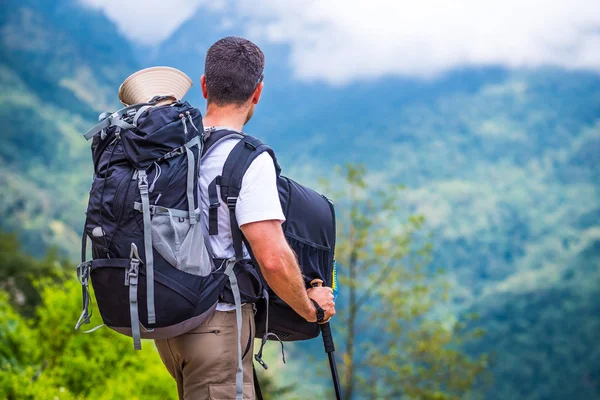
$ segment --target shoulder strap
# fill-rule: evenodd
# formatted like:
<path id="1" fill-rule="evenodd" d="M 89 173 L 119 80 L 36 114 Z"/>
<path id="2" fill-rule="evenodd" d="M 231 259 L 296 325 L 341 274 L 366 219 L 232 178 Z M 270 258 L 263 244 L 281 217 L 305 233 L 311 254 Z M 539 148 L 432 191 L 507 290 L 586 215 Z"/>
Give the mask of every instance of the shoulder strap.
<path id="1" fill-rule="evenodd" d="M 229 139 L 235 138 L 240 140 L 246 135 L 242 132 L 225 127 L 211 127 L 213 128 L 206 129 L 203 137 L 204 143 L 202 155 L 202 158 L 209 154 L 212 149 L 216 148 L 218 144 Z"/>
<path id="2" fill-rule="evenodd" d="M 213 127 L 205 129 L 203 136 L 203 143 L 201 159 L 205 158 L 207 155 L 221 143 L 230 139 L 236 139 L 240 140 L 244 138 L 245 134 L 242 132 L 226 127 Z M 217 191 L 217 187 L 220 183 L 220 176 L 218 176 L 208 185 L 209 205 L 209 210 L 208 231 L 209 235 L 218 235 L 218 208 L 220 207 L 220 203 Z"/>
<path id="3" fill-rule="evenodd" d="M 228 206 L 230 213 L 230 223 L 234 248 L 237 257 L 242 258 L 243 254 L 242 246 L 243 240 L 243 236 L 237 222 L 235 211 L 238 197 L 241 189 L 243 177 L 253 161 L 264 152 L 268 152 L 271 156 L 274 162 L 277 176 L 281 170 L 278 164 L 273 150 L 259 140 L 249 135 L 245 135 L 232 150 L 224 164 L 222 175 L 218 177 L 221 188 L 221 198 Z"/>
<path id="4" fill-rule="evenodd" d="M 269 153 L 274 163 L 277 175 L 281 173 L 281 169 L 277 162 L 276 156 L 271 148 L 252 136 L 245 135 L 232 150 L 224 164 L 221 180 L 221 184 L 222 188 L 221 193 L 223 199 L 227 204 L 227 197 L 237 197 L 241 188 L 243 177 L 253 161 L 261 154 L 265 152 Z M 223 187 L 227 187 L 228 190 L 223 191 Z"/>
<path id="5" fill-rule="evenodd" d="M 266 151 L 270 154 L 274 162 L 277 175 L 281 172 L 272 149 L 253 137 L 244 135 L 231 151 L 224 164 L 222 174 L 216 178 L 214 183 L 221 185 L 221 197 L 228 207 L 230 216 L 230 225 L 232 236 L 233 245 L 235 253 L 233 260 L 237 261 L 243 259 L 243 235 L 238 225 L 235 210 L 242 183 L 242 179 L 252 162 L 261 154 Z M 243 382 L 240 339 L 241 333 L 241 310 L 239 306 L 241 302 L 238 285 L 235 279 L 235 273 L 230 271 L 229 278 L 236 306 L 236 315 L 238 323 L 238 341 L 239 367 L 236 376 L 236 382 L 237 394 L 241 393 L 241 386 Z M 255 372 L 253 372 L 254 384 L 257 391 L 258 398 L 263 399 Z M 214 187 L 217 185 L 210 185 Z"/>

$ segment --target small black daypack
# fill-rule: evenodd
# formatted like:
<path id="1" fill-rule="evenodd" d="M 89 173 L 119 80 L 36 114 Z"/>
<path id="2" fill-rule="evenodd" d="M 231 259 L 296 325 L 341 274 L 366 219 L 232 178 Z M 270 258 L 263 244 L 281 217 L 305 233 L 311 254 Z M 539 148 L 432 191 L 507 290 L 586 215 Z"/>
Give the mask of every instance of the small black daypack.
<path id="1" fill-rule="evenodd" d="M 242 253 L 242 244 L 245 240 L 235 218 L 236 201 L 240 191 L 243 177 L 253 160 L 264 152 L 269 153 L 275 164 L 280 201 L 286 220 L 282 226 L 286 239 L 297 256 L 307 288 L 314 279 L 322 280 L 324 285 L 331 287 L 333 282 L 334 255 L 336 232 L 335 214 L 333 203 L 324 196 L 280 174 L 281 170 L 273 150 L 254 137 L 232 130 L 223 129 L 209 132 L 204 151 L 208 151 L 222 141 L 232 138 L 240 139 L 229 155 L 224 165 L 222 174 L 209 186 L 209 197 L 218 200 L 216 186 L 220 186 L 220 196 L 229 207 L 233 242 L 237 255 Z M 255 302 L 258 296 L 264 299 L 257 304 L 256 325 L 256 338 L 266 340 L 269 333 L 274 334 L 282 341 L 294 341 L 312 339 L 320 334 L 319 324 L 308 322 L 277 296 L 268 286 L 260 274 L 260 270 L 252 254 L 250 245 L 246 242 L 246 246 L 253 260 L 253 265 L 240 272 L 237 279 L 248 291 L 265 289 L 264 293 L 250 293 L 247 299 L 242 291 L 242 301 Z M 209 210 L 209 221 L 216 221 L 218 201 L 210 200 L 215 206 Z M 232 301 L 227 285 L 223 296 L 226 301 Z M 218 234 L 216 223 L 209 230 L 211 234 Z M 261 285 L 255 282 L 257 275 Z"/>

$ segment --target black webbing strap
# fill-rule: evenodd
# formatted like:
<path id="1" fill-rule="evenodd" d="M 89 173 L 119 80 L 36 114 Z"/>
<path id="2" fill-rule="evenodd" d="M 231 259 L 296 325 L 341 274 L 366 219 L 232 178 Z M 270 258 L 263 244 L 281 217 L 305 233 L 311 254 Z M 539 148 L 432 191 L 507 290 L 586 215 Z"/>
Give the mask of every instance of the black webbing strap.
<path id="1" fill-rule="evenodd" d="M 270 151 L 272 154 L 272 150 L 257 139 L 250 136 L 244 136 L 236 145 L 230 153 L 224 164 L 223 170 L 220 181 L 221 193 L 221 198 L 228 205 L 230 216 L 230 226 L 232 234 L 233 245 L 236 257 L 240 259 L 243 258 L 243 236 L 238 224 L 235 211 L 237 200 L 241 189 L 243 177 L 252 162 L 260 154 L 265 151 Z"/>
<path id="2" fill-rule="evenodd" d="M 260 154 L 266 151 L 271 155 L 275 165 L 277 176 L 280 172 L 280 168 L 276 160 L 273 150 L 256 138 L 249 136 L 245 136 L 232 150 L 223 167 L 222 180 L 221 185 L 228 187 L 227 194 L 228 197 L 238 197 L 242 184 L 242 179 L 250 165 Z M 222 189 L 222 197 L 224 197 Z"/>
<path id="3" fill-rule="evenodd" d="M 263 400 L 262 392 L 261 391 L 260 386 L 257 375 L 256 370 L 254 364 L 253 365 L 253 377 L 255 392 L 255 396 L 257 400 Z"/>
<path id="4" fill-rule="evenodd" d="M 235 257 L 239 260 L 243 259 L 243 236 L 241 230 L 238 225 L 235 210 L 235 206 L 237 199 L 237 197 L 233 198 L 228 198 L 233 200 L 228 204 L 230 216 L 230 226 L 231 228 L 233 245 L 235 253 Z"/>
<path id="5" fill-rule="evenodd" d="M 91 271 L 100 268 L 122 268 L 126 269 L 130 267 L 130 259 L 122 258 L 109 258 L 105 259 L 96 259 L 91 262 Z"/>
<path id="6" fill-rule="evenodd" d="M 220 206 L 220 202 L 217 191 L 216 187 L 220 180 L 220 176 L 218 176 L 208 185 L 209 207 L 209 235 L 218 235 L 218 209 Z"/>
<path id="7" fill-rule="evenodd" d="M 221 127 L 223 128 L 211 128 L 205 129 L 203 137 L 204 143 L 201 157 L 203 157 L 215 146 L 229 137 L 242 139 L 245 135 L 241 132 Z M 216 186 L 221 184 L 219 175 L 208 185 L 209 205 L 209 219 L 208 223 L 209 231 L 209 235 L 218 235 L 218 209 L 220 205 Z M 236 250 L 236 256 L 241 257 L 241 249 L 239 253 Z"/>
<path id="8" fill-rule="evenodd" d="M 274 161 L 277 175 L 281 171 L 276 161 L 275 156 L 271 148 L 251 136 L 246 136 L 240 140 L 232 150 L 224 164 L 223 171 L 221 175 L 221 197 L 227 204 L 227 198 L 237 198 L 241 189 L 243 177 L 253 161 L 261 154 L 266 151 L 270 154 Z"/>
<path id="9" fill-rule="evenodd" d="M 88 286 L 88 281 L 89 277 L 88 275 L 82 283 L 82 315 L 83 321 L 82 323 L 86 324 L 90 324 L 90 318 L 89 309 L 90 297 Z M 87 260 L 87 235 L 84 228 L 82 235 L 81 256 L 81 263 L 84 264 Z"/>
<path id="10" fill-rule="evenodd" d="M 87 255 L 87 235 L 84 228 L 82 235 L 81 255 L 81 261 L 82 263 L 86 261 Z"/>

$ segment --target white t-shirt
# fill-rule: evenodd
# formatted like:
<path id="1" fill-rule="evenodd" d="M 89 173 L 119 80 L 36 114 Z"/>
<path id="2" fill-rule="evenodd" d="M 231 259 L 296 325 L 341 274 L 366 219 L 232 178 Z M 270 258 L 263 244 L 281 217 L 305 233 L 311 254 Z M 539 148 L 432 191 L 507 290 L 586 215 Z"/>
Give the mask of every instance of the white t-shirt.
<path id="1" fill-rule="evenodd" d="M 239 226 L 253 222 L 268 220 L 278 220 L 284 223 L 285 217 L 282 210 L 277 188 L 275 167 L 271 156 L 267 153 L 262 153 L 251 163 L 242 180 L 242 186 L 238 198 L 236 208 L 236 217 Z M 208 224 L 209 201 L 208 186 L 217 176 L 221 175 L 224 163 L 231 151 L 240 140 L 233 138 L 222 142 L 212 149 L 201 162 L 199 186 L 201 191 L 202 209 L 205 223 Z M 220 204 L 217 210 L 218 216 L 218 235 L 209 235 L 209 240 L 214 256 L 218 258 L 230 258 L 235 254 L 230 226 L 229 210 L 226 203 L 221 199 L 219 186 L 217 186 Z M 225 303 L 219 303 L 216 310 L 227 311 L 234 309 L 232 305 Z M 244 256 L 248 258 L 248 253 L 244 245 Z"/>

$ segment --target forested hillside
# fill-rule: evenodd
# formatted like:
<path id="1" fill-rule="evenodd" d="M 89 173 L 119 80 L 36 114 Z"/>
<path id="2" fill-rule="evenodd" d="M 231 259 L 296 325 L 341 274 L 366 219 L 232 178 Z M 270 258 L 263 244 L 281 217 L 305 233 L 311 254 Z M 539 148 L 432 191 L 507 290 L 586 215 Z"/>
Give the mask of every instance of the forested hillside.
<path id="1" fill-rule="evenodd" d="M 321 82 L 302 82 L 291 77 L 285 46 L 259 42 L 267 56 L 264 96 L 247 131 L 264 139 L 276 149 L 285 172 L 306 183 L 315 183 L 321 177 L 333 178 L 334 165 L 361 161 L 369 167 L 368 182 L 403 183 L 408 188 L 399 193 L 407 214 L 423 214 L 433 245 L 433 268 L 446 268 L 456 309 L 481 315 L 473 324 L 488 331 L 483 341 L 471 348 L 475 352 L 491 352 L 493 382 L 486 390 L 486 399 L 589 399 L 600 396 L 600 354 L 595 344 L 600 333 L 600 299 L 597 294 L 600 281 L 600 75 L 592 73 L 545 68 L 531 70 L 475 69 L 455 71 L 429 82 L 392 77 L 335 88 Z M 206 48 L 221 36 L 237 32 L 232 28 L 214 28 L 221 15 L 203 9 L 156 49 L 135 51 L 106 17 L 73 1 L 28 0 L 19 2 L 12 0 L 0 12 L 0 116 L 5 123 L 0 148 L 0 229 L 17 233 L 26 251 L 39 256 L 51 245 L 73 258 L 76 254 L 92 172 L 88 144 L 78 136 L 93 123 L 98 112 L 119 107 L 116 91 L 123 78 L 143 65 L 168 64 L 182 69 L 196 82 L 188 100 L 203 107 L 197 86 Z"/>
<path id="2" fill-rule="evenodd" d="M 101 111 L 113 109 L 119 105 L 114 92 L 123 79 L 139 65 L 132 56 L 129 43 L 116 32 L 114 25 L 100 13 L 83 8 L 77 1 L 26 0 L 4 2 L 0 12 L 0 83 L 2 90 L 0 97 L 0 117 L 3 122 L 3 137 L 0 146 L 0 184 L 4 189 L 0 195 L 1 229 L 18 232 L 26 248 L 34 254 L 43 254 L 47 245 L 54 245 L 68 251 L 77 242 L 85 205 L 85 194 L 91 182 L 91 169 L 88 145 L 79 136 L 96 118 Z"/>

